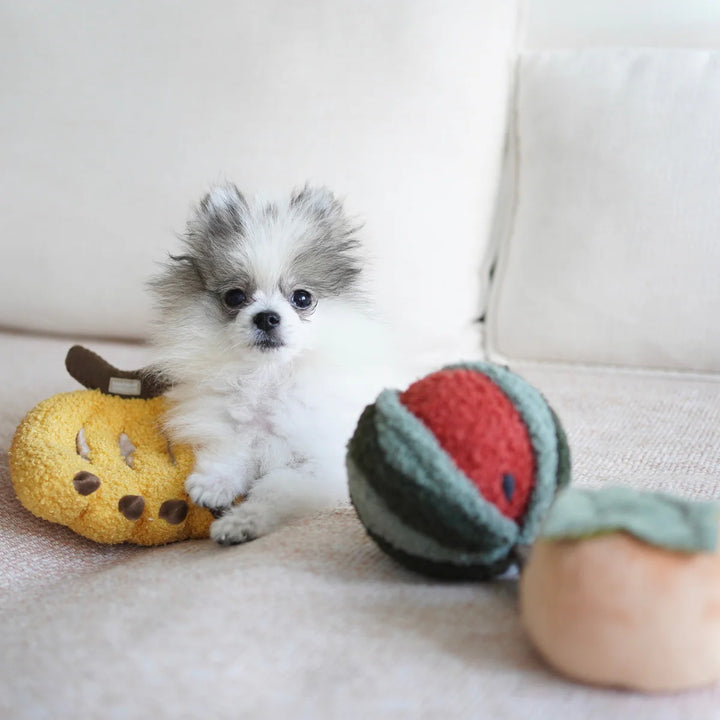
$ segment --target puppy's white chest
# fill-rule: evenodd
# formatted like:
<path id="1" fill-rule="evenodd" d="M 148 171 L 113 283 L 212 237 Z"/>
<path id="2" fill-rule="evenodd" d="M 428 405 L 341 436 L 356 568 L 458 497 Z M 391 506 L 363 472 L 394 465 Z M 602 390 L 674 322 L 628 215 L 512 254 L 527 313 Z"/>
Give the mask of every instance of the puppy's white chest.
<path id="1" fill-rule="evenodd" d="M 273 466 L 284 466 L 296 464 L 304 459 L 302 443 L 293 430 L 299 418 L 307 415 L 307 410 L 298 400 L 286 395 L 281 400 L 278 393 L 269 393 L 263 398 L 236 397 L 228 409 L 237 439 L 237 447 L 240 452 L 248 455 L 257 475 L 261 475 Z"/>
<path id="2" fill-rule="evenodd" d="M 240 433 L 248 433 L 253 435 L 262 433 L 267 434 L 274 434 L 274 424 L 269 404 L 247 403 L 249 402 L 234 402 L 230 407 L 228 411 L 231 419 L 236 431 Z"/>
<path id="3" fill-rule="evenodd" d="M 254 435 L 278 435 L 283 434 L 281 428 L 283 415 L 289 411 L 291 406 L 296 405 L 291 401 L 280 402 L 278 391 L 269 390 L 258 397 L 243 393 L 233 398 L 228 408 L 228 412 L 237 431 Z"/>

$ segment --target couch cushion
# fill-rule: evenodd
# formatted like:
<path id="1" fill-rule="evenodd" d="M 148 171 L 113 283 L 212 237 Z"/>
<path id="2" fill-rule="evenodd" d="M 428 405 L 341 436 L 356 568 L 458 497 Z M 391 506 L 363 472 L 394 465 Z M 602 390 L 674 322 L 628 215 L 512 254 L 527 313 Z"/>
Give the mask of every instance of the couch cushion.
<path id="1" fill-rule="evenodd" d="M 136 0 L 107 6 L 84 0 L 66 4 L 43 1 L 8 5 L 0 29 L 0 64 L 15 71 L 2 74 L 3 115 L 0 139 L 0 235 L 4 259 L 0 272 L 5 301 L 0 308 L 0 326 L 121 337 L 144 337 L 148 328 L 149 304 L 143 285 L 169 250 L 177 251 L 174 233 L 183 231 L 188 209 L 213 182 L 231 179 L 248 192 L 284 193 L 307 180 L 325 184 L 347 198 L 348 210 L 366 220 L 365 235 L 375 260 L 379 301 L 397 331 L 416 339 L 419 349 L 445 348 L 445 358 L 455 359 L 459 346 L 478 347 L 469 329 L 478 312 L 479 267 L 491 217 L 504 132 L 516 3 L 504 0 L 435 2 L 410 0 L 364 3 L 348 0 L 242 2 L 215 0 L 202 6 L 183 0 L 168 7 Z"/>
<path id="2" fill-rule="evenodd" d="M 528 0 L 524 5 L 524 18 L 522 36 L 523 47 L 534 50 L 585 47 L 673 47 L 720 48 L 720 5 L 712 0 L 605 0 L 583 0 L 582 4 L 574 0 Z"/>
<path id="3" fill-rule="evenodd" d="M 7 477 L 7 449 L 12 429 L 29 407 L 45 396 L 74 387 L 61 368 L 67 341 L 0 335 L 0 374 L 16 381 L 9 384 L 0 413 L 0 636 L 3 640 L 0 679 L 0 716 L 24 720 L 47 717 L 59 720 L 99 716 L 129 720 L 208 717 L 231 720 L 241 717 L 376 718 L 383 720 L 446 717 L 599 718 L 630 717 L 640 720 L 714 717 L 720 700 L 720 687 L 674 697 L 650 698 L 583 687 L 554 676 L 530 649 L 520 626 L 513 579 L 490 584 L 446 583 L 414 575 L 393 562 L 369 540 L 351 508 L 342 508 L 292 525 L 242 547 L 220 548 L 205 540 L 154 548 L 102 546 L 29 515 L 16 501 Z M 718 377 L 521 364 L 513 368 L 543 391 L 566 425 L 574 460 L 575 481 L 586 486 L 617 482 L 702 498 L 718 497 L 720 386 Z M 129 368 L 143 363 L 141 348 L 92 343 L 106 358 Z"/>
<path id="4" fill-rule="evenodd" d="M 504 241 L 489 316 L 488 342 L 493 352 L 511 357 L 720 372 L 720 287 L 717 282 L 720 265 L 720 172 L 720 53 L 707 51 L 609 49 L 529 53 L 520 61 L 517 107 L 517 145 L 516 208 L 510 235 Z"/>

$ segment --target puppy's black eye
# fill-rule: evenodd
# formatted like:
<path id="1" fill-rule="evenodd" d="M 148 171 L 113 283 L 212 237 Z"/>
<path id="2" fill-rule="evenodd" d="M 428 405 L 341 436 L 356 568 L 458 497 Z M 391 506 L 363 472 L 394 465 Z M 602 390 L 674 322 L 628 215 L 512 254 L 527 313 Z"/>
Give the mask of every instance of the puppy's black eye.
<path id="1" fill-rule="evenodd" d="M 247 299 L 245 292 L 237 288 L 226 291 L 222 298 L 225 305 L 229 308 L 236 309 L 244 305 Z"/>
<path id="2" fill-rule="evenodd" d="M 305 290 L 300 289 L 293 292 L 290 299 L 292 304 L 296 307 L 300 309 L 307 309 L 312 303 L 312 296 L 309 292 Z"/>

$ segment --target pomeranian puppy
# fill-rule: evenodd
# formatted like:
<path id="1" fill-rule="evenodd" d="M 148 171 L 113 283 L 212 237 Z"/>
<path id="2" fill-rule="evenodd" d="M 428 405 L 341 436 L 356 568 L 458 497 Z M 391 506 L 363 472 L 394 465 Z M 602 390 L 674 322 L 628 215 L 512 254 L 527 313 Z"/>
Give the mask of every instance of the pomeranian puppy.
<path id="1" fill-rule="evenodd" d="M 211 538 L 223 545 L 242 543 L 267 534 L 288 521 L 346 502 L 347 485 L 344 461 L 346 444 L 363 407 L 374 400 L 391 368 L 382 325 L 373 319 L 364 291 L 365 269 L 357 225 L 348 219 L 339 200 L 328 189 L 305 186 L 280 203 L 246 199 L 233 184 L 214 187 L 192 213 L 183 239 L 184 253 L 172 258 L 151 284 L 158 312 L 153 341 L 156 371 L 171 385 L 166 425 L 171 441 L 191 444 L 197 457 L 193 473 L 186 480 L 186 491 L 196 504 L 223 512 L 211 527 Z"/>

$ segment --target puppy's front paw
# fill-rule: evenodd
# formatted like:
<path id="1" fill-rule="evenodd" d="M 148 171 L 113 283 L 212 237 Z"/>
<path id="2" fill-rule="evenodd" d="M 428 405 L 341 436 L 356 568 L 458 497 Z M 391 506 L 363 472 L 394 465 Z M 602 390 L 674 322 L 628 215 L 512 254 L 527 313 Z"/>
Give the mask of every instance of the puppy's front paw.
<path id="1" fill-rule="evenodd" d="M 189 475 L 185 482 L 185 488 L 192 501 L 199 506 L 212 509 L 229 507 L 235 499 L 238 493 L 234 483 L 225 478 L 196 472 Z"/>
<path id="2" fill-rule="evenodd" d="M 227 546 L 248 542 L 268 533 L 273 527 L 267 513 L 260 508 L 249 503 L 246 505 L 242 504 L 231 508 L 221 517 L 212 523 L 210 530 L 210 537 L 219 544 Z"/>

